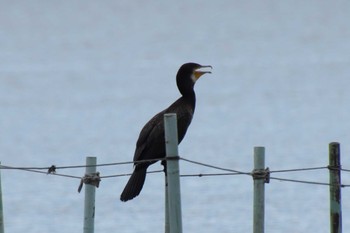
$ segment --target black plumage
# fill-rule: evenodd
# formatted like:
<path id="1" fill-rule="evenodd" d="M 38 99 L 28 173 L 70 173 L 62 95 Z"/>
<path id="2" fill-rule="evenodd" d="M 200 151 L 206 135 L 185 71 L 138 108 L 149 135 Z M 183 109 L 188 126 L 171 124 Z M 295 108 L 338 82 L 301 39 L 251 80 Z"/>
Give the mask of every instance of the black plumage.
<path id="1" fill-rule="evenodd" d="M 165 157 L 164 121 L 162 116 L 166 113 L 177 113 L 178 137 L 178 142 L 180 143 L 184 137 L 193 117 L 196 102 L 196 98 L 194 90 L 194 85 L 201 75 L 206 73 L 210 73 L 210 71 L 202 71 L 199 69 L 212 66 L 204 66 L 194 63 L 187 63 L 182 65 L 178 71 L 176 78 L 177 86 L 182 96 L 167 108 L 157 114 L 151 119 L 146 124 L 141 131 L 138 140 L 136 144 L 136 148 L 133 160 L 135 166 L 134 171 L 124 189 L 120 197 L 121 201 L 128 201 L 139 195 L 143 186 L 145 180 L 147 168 L 156 161 L 138 163 L 138 161 L 143 160 L 160 159 Z M 162 164 L 166 167 L 166 163 L 163 160 Z"/>

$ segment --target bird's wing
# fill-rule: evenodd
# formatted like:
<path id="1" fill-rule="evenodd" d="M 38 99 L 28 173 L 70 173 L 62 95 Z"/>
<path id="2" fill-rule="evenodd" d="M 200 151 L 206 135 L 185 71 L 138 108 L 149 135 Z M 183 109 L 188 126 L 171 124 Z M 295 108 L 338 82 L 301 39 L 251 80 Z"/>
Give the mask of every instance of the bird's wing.
<path id="1" fill-rule="evenodd" d="M 160 112 L 148 121 L 141 131 L 138 139 L 136 144 L 136 148 L 134 156 L 134 161 L 136 161 L 146 159 L 151 159 L 146 156 L 146 158 L 144 153 L 147 149 L 148 152 L 150 146 L 154 146 L 158 143 L 154 141 L 158 141 L 163 138 L 164 138 L 164 133 L 163 116 L 165 112 L 165 110 L 161 112 Z M 157 155 L 152 155 L 155 156 Z"/>

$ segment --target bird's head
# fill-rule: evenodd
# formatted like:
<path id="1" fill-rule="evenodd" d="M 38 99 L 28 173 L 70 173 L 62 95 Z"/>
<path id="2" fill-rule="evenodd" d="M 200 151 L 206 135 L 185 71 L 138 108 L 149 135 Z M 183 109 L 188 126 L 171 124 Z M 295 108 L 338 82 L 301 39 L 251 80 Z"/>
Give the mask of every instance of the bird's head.
<path id="1" fill-rule="evenodd" d="M 186 63 L 182 65 L 178 71 L 176 78 L 177 81 L 177 85 L 182 95 L 186 95 L 189 92 L 193 92 L 193 87 L 195 83 L 202 75 L 207 73 L 211 73 L 212 66 L 208 65 L 202 65 L 195 63 Z"/>

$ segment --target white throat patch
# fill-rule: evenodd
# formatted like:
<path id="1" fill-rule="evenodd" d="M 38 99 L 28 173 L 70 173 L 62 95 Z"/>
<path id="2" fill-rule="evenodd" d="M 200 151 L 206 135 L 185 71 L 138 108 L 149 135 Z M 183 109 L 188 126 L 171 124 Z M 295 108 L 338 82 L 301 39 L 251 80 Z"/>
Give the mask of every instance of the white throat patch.
<path id="1" fill-rule="evenodd" d="M 197 80 L 196 76 L 193 74 L 191 76 L 191 80 L 192 80 L 194 84 Z"/>

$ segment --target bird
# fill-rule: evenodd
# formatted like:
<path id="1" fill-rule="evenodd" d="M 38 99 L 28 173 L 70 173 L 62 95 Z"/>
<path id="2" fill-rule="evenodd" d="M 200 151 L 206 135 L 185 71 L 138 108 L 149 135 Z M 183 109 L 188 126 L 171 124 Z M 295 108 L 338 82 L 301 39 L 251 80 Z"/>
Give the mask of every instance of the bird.
<path id="1" fill-rule="evenodd" d="M 195 109 L 196 101 L 196 97 L 194 89 L 194 85 L 201 76 L 207 73 L 211 73 L 212 66 L 208 65 L 202 65 L 191 62 L 182 65 L 179 69 L 176 76 L 176 83 L 181 96 L 167 108 L 157 114 L 146 123 L 139 134 L 133 159 L 134 165 L 134 170 L 120 196 L 120 200 L 124 202 L 128 201 L 139 195 L 143 187 L 145 181 L 147 169 L 149 166 L 166 156 L 164 129 L 164 120 L 163 115 L 167 113 L 176 113 L 177 117 L 178 139 L 179 145 L 183 139 L 192 120 Z M 166 173 L 166 161 L 162 159 L 162 165 L 164 166 L 164 170 Z M 149 161 L 139 162 L 142 160 L 147 160 Z"/>

